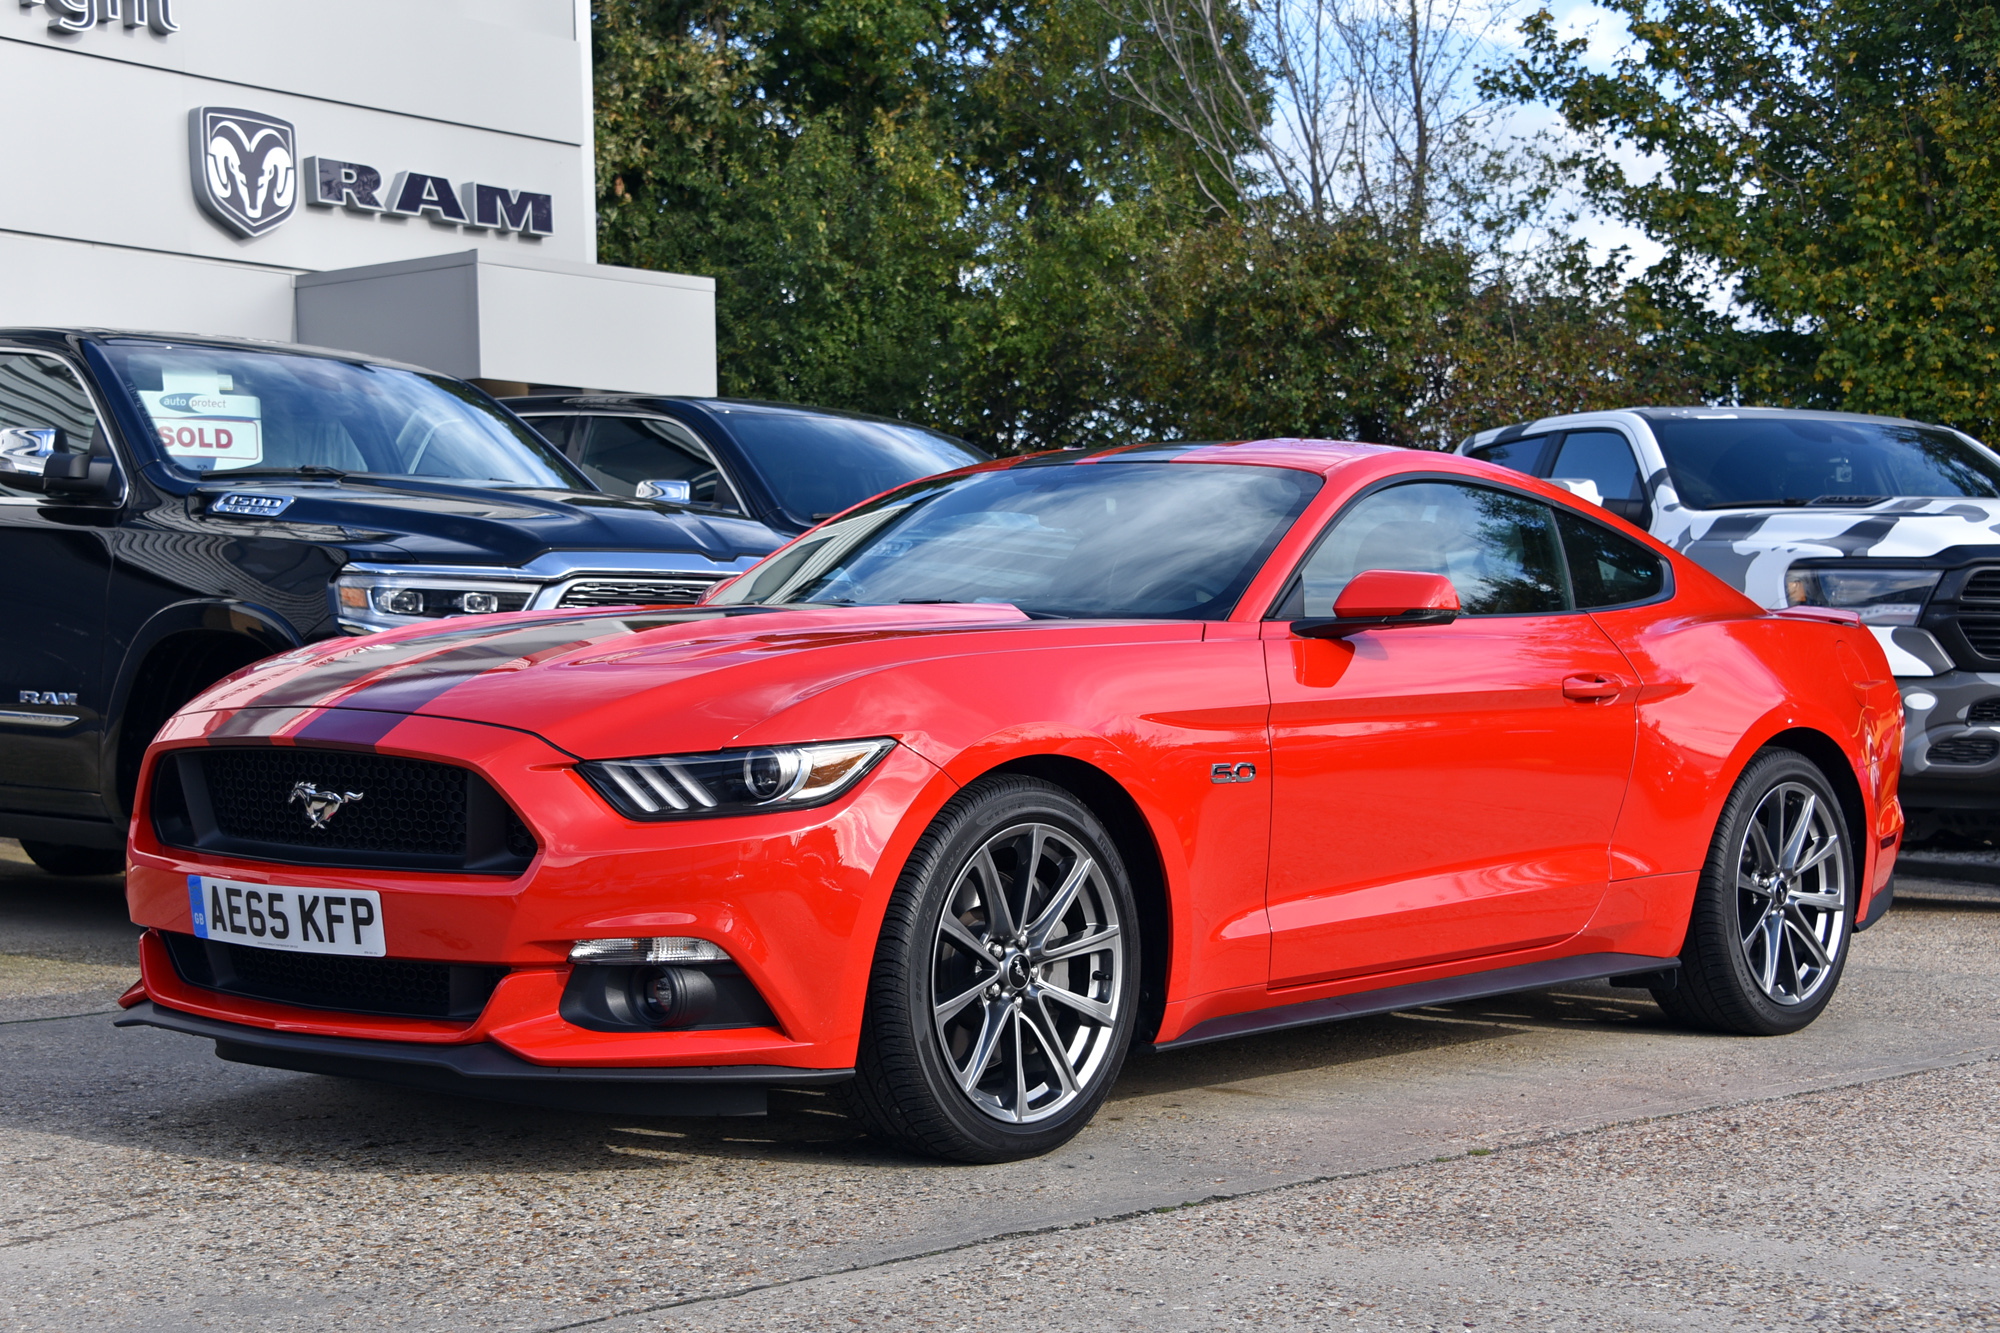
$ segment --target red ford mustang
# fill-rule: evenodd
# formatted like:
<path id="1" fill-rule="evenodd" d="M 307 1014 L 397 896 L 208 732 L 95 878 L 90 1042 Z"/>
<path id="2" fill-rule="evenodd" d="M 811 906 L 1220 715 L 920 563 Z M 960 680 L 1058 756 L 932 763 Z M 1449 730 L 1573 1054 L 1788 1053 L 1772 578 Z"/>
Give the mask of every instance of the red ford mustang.
<path id="1" fill-rule="evenodd" d="M 1461 458 L 1363 446 L 1275 441 L 1041 455 L 913 483 L 816 528 L 695 608 L 483 617 L 301 648 L 233 676 L 181 711 L 152 745 L 131 836 L 129 892 L 144 964 L 125 1019 L 207 1037 L 227 1060 L 627 1111 L 755 1113 L 770 1086 L 838 1084 L 875 1133 L 923 1152 L 989 1162 L 1048 1150 L 1089 1121 L 1134 1041 L 1169 1049 L 1246 1033 L 1598 977 L 1649 990 L 1672 1019 L 1711 1030 L 1771 1034 L 1804 1027 L 1829 1003 L 1855 933 L 1881 916 L 1899 838 L 1900 699 L 1880 648 L 1849 612 L 1763 611 L 1696 566 L 1563 490 Z"/>

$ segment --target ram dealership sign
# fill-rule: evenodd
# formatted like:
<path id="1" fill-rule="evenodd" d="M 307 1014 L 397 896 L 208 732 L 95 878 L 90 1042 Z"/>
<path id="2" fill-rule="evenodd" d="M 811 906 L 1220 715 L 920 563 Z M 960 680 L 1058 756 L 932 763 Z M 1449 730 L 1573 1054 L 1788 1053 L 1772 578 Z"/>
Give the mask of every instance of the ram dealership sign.
<path id="1" fill-rule="evenodd" d="M 125 28 L 146 28 L 163 36 L 180 30 L 173 16 L 173 0 L 46 0 L 50 30 L 63 33 L 81 33 L 102 24 L 108 25 L 120 21 Z M 22 9 L 34 8 L 45 0 L 20 0 Z"/>
<path id="2" fill-rule="evenodd" d="M 242 237 L 253 239 L 273 230 L 293 215 L 302 189 L 307 205 L 353 212 L 422 217 L 475 230 L 511 231 L 538 238 L 553 235 L 553 202 L 551 194 L 512 190 L 471 180 L 455 186 L 449 177 L 413 171 L 400 171 L 384 189 L 384 173 L 371 165 L 327 157 L 298 158 L 295 126 L 274 116 L 240 108 L 196 107 L 190 113 L 190 164 L 196 201 L 213 218 Z M 120 0 L 95 0 L 99 4 L 117 4 Z"/>

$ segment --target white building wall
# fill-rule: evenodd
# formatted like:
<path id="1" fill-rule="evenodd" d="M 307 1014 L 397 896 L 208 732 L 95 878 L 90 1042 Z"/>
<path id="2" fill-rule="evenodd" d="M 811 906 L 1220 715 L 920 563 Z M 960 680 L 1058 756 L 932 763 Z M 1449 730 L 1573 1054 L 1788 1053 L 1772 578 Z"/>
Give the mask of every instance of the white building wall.
<path id="1" fill-rule="evenodd" d="M 0 102 L 11 128 L 0 140 L 0 325 L 89 325 L 289 339 L 297 333 L 290 278 L 475 251 L 486 259 L 527 264 L 543 308 L 572 323 L 492 328 L 499 345 L 479 363 L 513 367 L 504 378 L 584 387 L 713 392 L 713 283 L 606 268 L 569 270 L 595 261 L 594 137 L 587 0 L 171 0 L 179 31 L 163 34 L 113 21 L 76 34 L 52 33 L 47 4 L 0 0 Z M 553 234 L 540 237 L 304 203 L 279 227 L 255 239 L 237 236 L 200 209 L 191 178 L 188 111 L 202 105 L 246 108 L 293 123 L 300 166 L 312 155 L 368 164 L 383 173 L 385 191 L 401 171 L 413 171 L 551 196 Z M 579 349 L 624 350 L 582 378 Z M 671 345 L 671 371 L 646 360 Z"/>

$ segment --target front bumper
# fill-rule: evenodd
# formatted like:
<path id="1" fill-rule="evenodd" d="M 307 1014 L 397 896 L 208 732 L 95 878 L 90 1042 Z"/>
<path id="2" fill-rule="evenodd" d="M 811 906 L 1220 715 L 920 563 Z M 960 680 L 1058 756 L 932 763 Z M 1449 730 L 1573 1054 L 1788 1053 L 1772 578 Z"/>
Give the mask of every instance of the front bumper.
<path id="1" fill-rule="evenodd" d="M 2000 698 L 2000 674 L 1952 670 L 1931 676 L 1898 678 L 1905 709 L 1906 729 L 1899 794 L 1910 825 L 1909 840 L 1920 840 L 1948 828 L 2000 830 L 2000 723 L 1973 722 L 1967 716 L 1975 704 Z"/>
<path id="2" fill-rule="evenodd" d="M 661 1068 L 552 1068 L 530 1064 L 491 1041 L 445 1046 L 295 1033 L 217 1020 L 169 1008 L 143 1000 L 115 1022 L 118 1027 L 150 1026 L 214 1040 L 217 1057 L 239 1063 L 381 1082 L 433 1091 L 571 1110 L 662 1116 L 736 1116 L 765 1114 L 770 1087 L 821 1087 L 851 1079 L 852 1069 L 809 1070 L 753 1065 Z"/>
<path id="3" fill-rule="evenodd" d="M 368 1049 L 489 1050 L 560 1079 L 591 1072 L 774 1067 L 805 1078 L 843 1076 L 854 1064 L 876 935 L 899 871 L 927 819 L 957 788 L 932 765 L 900 745 L 838 803 L 809 810 L 650 824 L 623 820 L 574 770 L 575 759 L 522 731 L 452 720 L 407 715 L 372 747 L 375 751 L 469 767 L 504 795 L 529 825 L 540 846 L 527 870 L 515 877 L 280 864 L 161 844 L 144 797 L 133 826 L 126 891 L 133 921 L 151 928 L 140 947 L 144 997 L 161 1011 L 241 1029 L 342 1041 L 352 1060 Z M 193 875 L 331 891 L 362 889 L 380 893 L 387 958 L 503 972 L 475 1017 L 416 1017 L 350 1007 L 312 1007 L 234 992 L 182 975 L 159 932 L 194 935 L 187 880 Z M 688 935 L 720 944 L 769 1009 L 760 1025 L 605 1029 L 564 1009 L 571 946 L 577 940 Z M 172 721 L 150 755 L 144 791 L 163 752 L 209 741 L 199 714 Z M 254 1049 L 236 1038 L 230 1050 Z"/>

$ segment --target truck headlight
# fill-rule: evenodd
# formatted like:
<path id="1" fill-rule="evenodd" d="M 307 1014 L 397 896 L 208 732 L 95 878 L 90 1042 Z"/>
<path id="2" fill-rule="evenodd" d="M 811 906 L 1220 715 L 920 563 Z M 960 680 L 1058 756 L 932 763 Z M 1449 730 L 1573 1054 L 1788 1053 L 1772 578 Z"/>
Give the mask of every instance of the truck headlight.
<path id="1" fill-rule="evenodd" d="M 1831 607 L 1856 611 L 1864 622 L 1873 625 L 1916 625 L 1929 595 L 1942 576 L 1939 570 L 1797 565 L 1787 571 L 1785 582 L 1788 604 Z"/>
<path id="2" fill-rule="evenodd" d="M 488 581 L 460 576 L 431 574 L 414 567 L 407 570 L 346 571 L 337 576 L 331 588 L 335 615 L 342 629 L 350 633 L 368 633 L 450 616 L 490 614 L 523 610 L 540 584 L 498 580 Z"/>
<path id="3" fill-rule="evenodd" d="M 740 814 L 809 807 L 835 799 L 859 781 L 896 743 L 891 739 L 881 738 L 782 747 L 766 747 L 681 755 L 584 762 L 577 769 L 618 812 L 629 819 L 650 821 Z"/>

